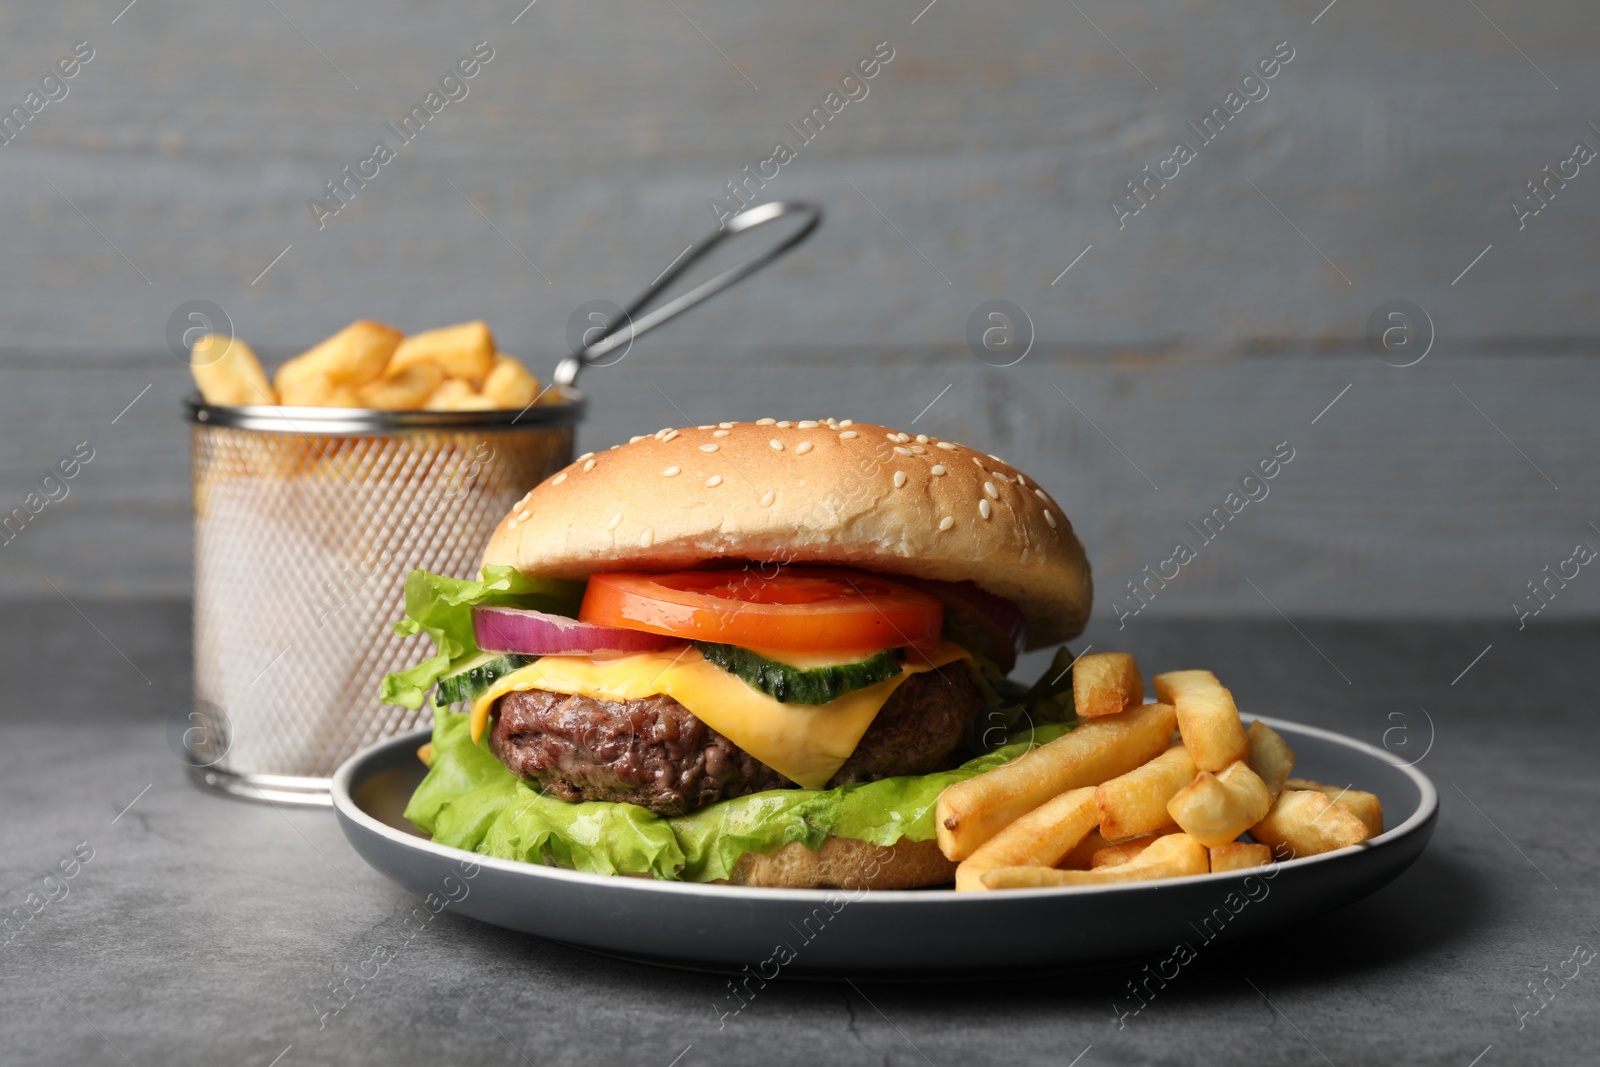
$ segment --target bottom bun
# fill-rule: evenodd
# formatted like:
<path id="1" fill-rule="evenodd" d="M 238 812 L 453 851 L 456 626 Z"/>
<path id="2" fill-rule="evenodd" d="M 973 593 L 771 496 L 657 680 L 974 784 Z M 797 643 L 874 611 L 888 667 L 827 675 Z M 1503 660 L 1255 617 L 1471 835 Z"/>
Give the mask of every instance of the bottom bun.
<path id="1" fill-rule="evenodd" d="M 802 889 L 825 888 L 895 890 L 939 885 L 953 882 L 956 864 L 943 856 L 935 840 L 916 842 L 902 840 L 891 846 L 880 846 L 855 839 L 828 837 L 816 852 L 795 841 L 768 855 L 749 853 L 740 858 L 727 883 L 757 887 Z"/>

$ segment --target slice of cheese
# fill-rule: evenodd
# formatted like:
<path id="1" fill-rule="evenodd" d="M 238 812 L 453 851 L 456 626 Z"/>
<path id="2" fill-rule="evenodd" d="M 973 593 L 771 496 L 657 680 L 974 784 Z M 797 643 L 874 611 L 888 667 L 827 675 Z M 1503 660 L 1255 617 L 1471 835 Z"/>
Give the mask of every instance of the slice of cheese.
<path id="1" fill-rule="evenodd" d="M 635 700 L 658 694 L 668 695 L 746 752 L 806 788 L 822 788 L 852 754 L 871 723 L 898 686 L 913 675 L 971 657 L 964 648 L 947 641 L 934 651 L 910 654 L 900 674 L 869 687 L 853 691 L 821 706 L 780 702 L 706 660 L 693 646 L 677 652 L 644 653 L 617 657 L 549 656 L 501 677 L 473 703 L 471 727 L 474 743 L 482 737 L 494 701 L 509 692 L 536 689 L 613 701 Z"/>

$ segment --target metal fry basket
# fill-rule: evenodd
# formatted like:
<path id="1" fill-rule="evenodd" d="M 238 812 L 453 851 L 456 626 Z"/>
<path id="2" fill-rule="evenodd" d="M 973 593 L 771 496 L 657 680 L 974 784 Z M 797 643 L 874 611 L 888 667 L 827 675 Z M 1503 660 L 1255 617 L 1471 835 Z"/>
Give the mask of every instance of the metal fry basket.
<path id="1" fill-rule="evenodd" d="M 551 390 L 525 411 L 386 411 L 331 407 L 215 406 L 189 399 L 194 499 L 194 705 L 185 722 L 169 723 L 169 733 L 197 783 L 235 795 L 281 803 L 331 805 L 329 778 L 342 762 L 362 748 L 421 725 L 423 714 L 379 702 L 381 677 L 432 655 L 426 636 L 396 637 L 391 626 L 404 612 L 403 577 L 413 567 L 456 577 L 475 575 L 482 550 L 504 514 L 530 489 L 572 460 L 574 434 L 586 405 L 573 383 L 584 368 L 621 360 L 634 340 L 772 263 L 810 236 L 823 217 L 816 204 L 769 202 L 744 211 L 686 250 L 634 300 L 582 334 L 574 351 L 555 368 Z M 694 265 L 728 240 L 784 219 L 799 222 L 779 239 L 678 296 L 654 305 Z"/>
<path id="2" fill-rule="evenodd" d="M 183 735 L 184 757 L 196 782 L 227 793 L 279 802 L 328 805 L 328 778 L 342 761 L 362 748 L 420 725 L 425 713 L 379 703 L 379 679 L 430 655 L 426 637 L 396 637 L 391 625 L 404 614 L 403 577 L 412 567 L 455 576 L 475 575 L 481 550 L 502 517 L 529 489 L 572 460 L 574 434 L 586 402 L 571 386 L 556 386 L 545 401 L 522 412 L 396 412 L 331 408 L 217 407 L 190 398 L 194 503 L 194 707 Z"/>

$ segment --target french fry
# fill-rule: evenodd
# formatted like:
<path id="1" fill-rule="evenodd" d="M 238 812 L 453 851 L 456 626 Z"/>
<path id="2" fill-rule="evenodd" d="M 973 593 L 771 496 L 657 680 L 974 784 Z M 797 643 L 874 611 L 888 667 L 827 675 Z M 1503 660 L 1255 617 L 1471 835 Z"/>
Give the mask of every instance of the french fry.
<path id="1" fill-rule="evenodd" d="M 424 405 L 424 410 L 445 411 L 492 410 L 496 405 L 477 391 L 470 382 L 456 378 L 451 378 L 444 381 L 428 398 Z"/>
<path id="2" fill-rule="evenodd" d="M 1371 836 L 1368 826 L 1355 814 L 1320 791 L 1285 789 L 1276 800 L 1265 818 L 1250 828 L 1250 834 L 1258 841 L 1271 847 L 1277 859 L 1285 859 L 1314 855 L 1358 844 Z"/>
<path id="3" fill-rule="evenodd" d="M 444 371 L 436 364 L 429 362 L 415 362 L 398 370 L 391 369 L 378 379 L 360 388 L 358 395 L 361 404 L 368 408 L 387 410 L 413 410 L 421 408 L 444 381 Z"/>
<path id="4" fill-rule="evenodd" d="M 1088 866 L 1092 869 L 1130 862 L 1164 834 L 1148 834 L 1121 841 L 1117 841 L 1095 851 Z"/>
<path id="5" fill-rule="evenodd" d="M 358 320 L 279 368 L 274 381 L 280 394 L 290 392 L 299 383 L 320 375 L 327 377 L 331 387 L 359 387 L 379 377 L 385 370 L 402 337 L 400 332 L 380 323 L 367 320 Z"/>
<path id="6" fill-rule="evenodd" d="M 1207 849 L 1183 832 L 1161 836 L 1133 859 L 1127 862 L 1085 871 L 1023 866 L 994 869 L 984 874 L 981 879 L 984 886 L 993 889 L 1098 885 L 1205 874 L 1209 871 Z"/>
<path id="7" fill-rule="evenodd" d="M 1272 798 L 1263 780 L 1242 761 L 1236 761 L 1216 775 L 1203 771 L 1169 800 L 1168 811 L 1174 821 L 1190 836 L 1207 846 L 1217 846 L 1230 842 L 1264 818 L 1272 805 Z"/>
<path id="8" fill-rule="evenodd" d="M 1265 844 L 1245 842 L 1231 842 L 1209 847 L 1211 873 L 1234 870 L 1246 869 L 1266 865 L 1272 862 L 1271 849 Z"/>
<path id="9" fill-rule="evenodd" d="M 1217 772 L 1248 755 L 1250 743 L 1230 692 L 1222 686 L 1210 671 L 1186 670 L 1159 674 L 1153 680 L 1158 699 L 1175 707 L 1179 731 L 1199 771 Z"/>
<path id="10" fill-rule="evenodd" d="M 335 406 L 331 404 L 335 388 L 329 376 L 322 373 L 284 377 L 280 371 L 277 390 L 279 401 L 283 406 L 296 407 Z"/>
<path id="11" fill-rule="evenodd" d="M 1305 779 L 1288 779 L 1285 788 L 1320 792 L 1358 817 L 1368 829 L 1371 836 L 1375 837 L 1383 834 L 1383 819 L 1381 802 L 1375 794 L 1351 788 L 1342 788 Z"/>
<path id="12" fill-rule="evenodd" d="M 1089 869 L 1095 853 L 1116 843 L 1103 836 L 1099 829 L 1093 829 L 1055 865 L 1062 869 Z"/>
<path id="13" fill-rule="evenodd" d="M 277 395 L 254 353 L 243 340 L 206 333 L 190 351 L 191 372 L 206 404 L 233 406 L 277 404 Z"/>
<path id="14" fill-rule="evenodd" d="M 1073 666 L 1072 680 L 1075 711 L 1080 718 L 1097 717 L 1119 713 L 1142 702 L 1144 693 L 1142 678 L 1133 657 L 1126 653 L 1097 653 L 1080 656 Z"/>
<path id="15" fill-rule="evenodd" d="M 1113 841 L 1133 837 L 1174 825 L 1174 821 L 1168 810 L 1168 802 L 1196 777 L 1196 767 L 1186 748 L 1179 743 L 1140 766 L 1099 786 L 1096 795 L 1102 834 Z"/>
<path id="16" fill-rule="evenodd" d="M 1117 714 L 1087 721 L 1061 737 L 982 774 L 951 785 L 940 794 L 936 806 L 936 830 L 939 847 L 948 859 L 963 860 L 1010 823 L 1066 790 L 1098 785 L 1136 767 L 1164 751 L 1175 721 L 1174 710 L 1166 704 L 1148 704 Z"/>
<path id="17" fill-rule="evenodd" d="M 1275 798 L 1282 790 L 1293 769 L 1295 758 L 1293 750 L 1278 733 L 1261 721 L 1257 720 L 1251 724 L 1247 732 L 1250 744 L 1249 754 L 1245 761 L 1266 785 L 1271 796 Z"/>
<path id="18" fill-rule="evenodd" d="M 512 357 L 496 354 L 492 369 L 484 380 L 481 392 L 498 409 L 522 409 L 533 403 L 539 396 L 540 386 L 538 380 L 518 361 Z"/>
<path id="19" fill-rule="evenodd" d="M 1001 867 L 1024 866 L 1052 867 L 1093 829 L 1098 817 L 1093 788 L 1081 788 L 1064 792 L 1013 822 L 978 848 L 956 868 L 955 886 L 958 891 L 978 891 L 984 889 L 980 878 L 984 872 Z"/>
<path id="20" fill-rule="evenodd" d="M 495 342 L 487 325 L 480 320 L 422 332 L 405 337 L 393 354 L 389 370 L 395 371 L 407 368 L 419 362 L 433 363 L 443 370 L 446 377 L 465 379 L 474 383 L 481 383 L 489 376 L 494 365 Z"/>

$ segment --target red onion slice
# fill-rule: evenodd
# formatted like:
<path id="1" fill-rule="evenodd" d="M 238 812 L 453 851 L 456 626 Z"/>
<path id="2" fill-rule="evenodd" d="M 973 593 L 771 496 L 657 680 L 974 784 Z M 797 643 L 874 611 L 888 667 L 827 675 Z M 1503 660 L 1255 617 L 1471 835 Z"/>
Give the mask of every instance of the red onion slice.
<path id="1" fill-rule="evenodd" d="M 945 605 L 945 631 L 960 643 L 979 645 L 972 650 L 989 657 L 1006 674 L 1014 667 L 1017 654 L 1026 646 L 1026 621 L 1020 609 L 1011 601 L 983 590 L 971 581 L 954 582 L 911 579 L 899 576 L 896 580 L 912 584 L 938 596 Z"/>
<path id="2" fill-rule="evenodd" d="M 497 606 L 482 606 L 473 608 L 473 624 L 476 643 L 481 650 L 488 652 L 509 652 L 533 655 L 576 655 L 657 651 L 683 645 L 682 639 L 622 628 L 587 624 L 571 618 L 532 610 Z"/>

